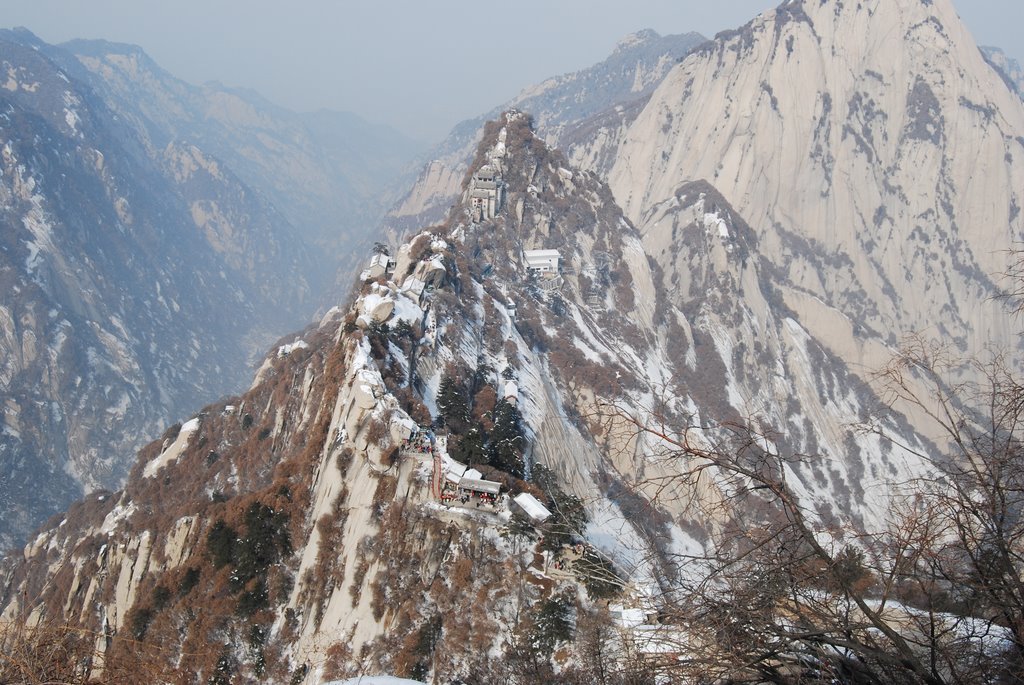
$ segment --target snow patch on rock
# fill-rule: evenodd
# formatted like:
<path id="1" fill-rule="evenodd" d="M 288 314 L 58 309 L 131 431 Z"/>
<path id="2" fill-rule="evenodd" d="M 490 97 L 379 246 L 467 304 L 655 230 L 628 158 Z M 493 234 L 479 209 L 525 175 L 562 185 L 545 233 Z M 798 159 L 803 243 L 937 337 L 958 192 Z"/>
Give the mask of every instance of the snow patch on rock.
<path id="1" fill-rule="evenodd" d="M 169 446 L 156 458 L 147 464 L 142 475 L 147 478 L 152 478 L 163 468 L 168 465 L 175 462 L 186 447 L 190 437 L 199 427 L 199 418 L 194 418 L 183 424 L 174 442 Z"/>

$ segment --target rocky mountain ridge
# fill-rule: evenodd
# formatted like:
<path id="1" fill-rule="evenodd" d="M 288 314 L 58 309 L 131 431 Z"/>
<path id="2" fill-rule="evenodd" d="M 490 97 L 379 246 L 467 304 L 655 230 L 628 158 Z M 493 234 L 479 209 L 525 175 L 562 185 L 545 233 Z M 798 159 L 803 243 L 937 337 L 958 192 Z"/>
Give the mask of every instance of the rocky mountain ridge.
<path id="1" fill-rule="evenodd" d="M 696 33 L 662 36 L 650 29 L 625 36 L 606 60 L 584 70 L 552 78 L 526 89 L 514 99 L 484 115 L 458 124 L 446 140 L 429 153 L 431 160 L 425 165 L 408 193 L 391 208 L 384 222 L 386 229 L 399 236 L 406 231 L 440 220 L 461 191 L 461 183 L 479 143 L 483 125 L 505 110 L 514 109 L 530 112 L 546 142 L 553 147 L 562 148 L 570 136 L 587 121 L 610 110 L 633 110 L 648 96 L 672 66 L 688 52 L 707 39 Z"/>
<path id="2" fill-rule="evenodd" d="M 270 230 L 275 213 L 197 149 L 168 149 L 156 165 L 148 157 L 140 141 L 115 128 L 113 117 L 93 91 L 49 60 L 29 41 L 5 40 L 2 44 L 6 77 L 3 121 L 4 270 L 6 285 L 0 310 L 4 320 L 3 429 L 4 497 L 2 541 L 5 546 L 89 488 L 116 483 L 124 473 L 124 459 L 172 413 L 194 404 L 212 388 L 226 389 L 243 377 L 244 369 L 228 371 L 229 359 L 245 353 L 245 345 L 266 345 L 266 333 L 284 321 L 255 322 L 256 313 L 281 296 L 297 302 L 309 294 L 302 280 L 282 281 L 285 272 L 300 269 L 305 256 Z M 219 310 L 204 293 L 220 292 L 228 311 Z M 206 208 L 206 222 L 194 221 L 192 209 Z"/>
<path id="3" fill-rule="evenodd" d="M 464 195 L 446 224 L 415 236 L 380 277 L 368 276 L 351 311 L 332 312 L 320 325 L 270 355 L 249 393 L 208 408 L 143 451 L 124 492 L 90 498 L 33 542 L 5 574 L 5 616 L 46 615 L 59 606 L 112 643 L 104 659 L 121 659 L 118 635 L 152 639 L 188 656 L 187 669 L 204 680 L 220 662 L 242 677 L 308 680 L 356 674 L 354 667 L 418 674 L 400 642 L 439 620 L 430 671 L 452 678 L 496 671 L 479 656 L 495 649 L 507 658 L 524 621 L 562 593 L 620 593 L 628 580 L 630 601 L 642 604 L 681 570 L 678 554 L 695 547 L 719 523 L 694 516 L 690 486 L 676 481 L 678 457 L 655 437 L 632 435 L 613 405 L 643 420 L 657 416 L 669 426 L 714 436 L 716 425 L 755 403 L 765 419 L 786 427 L 782 450 L 818 456 L 793 466 L 803 494 L 822 522 L 872 524 L 875 491 L 864 486 L 913 474 L 912 459 L 849 428 L 877 400 L 842 362 L 829 355 L 773 297 L 769 270 L 756 256 L 756 235 L 711 186 L 695 184 L 682 190 L 675 207 L 678 266 L 664 272 L 647 258 L 642 240 L 596 175 L 575 170 L 531 132 L 527 116 L 514 112 L 489 125 Z M 437 464 L 442 459 L 467 459 L 513 492 L 533 492 L 561 513 L 544 537 L 572 541 L 584 550 L 564 574 L 544 561 L 568 554 L 557 547 L 545 558 L 529 532 L 519 543 L 503 507 L 439 502 Z M 482 174 L 498 179 L 496 214 L 483 218 L 473 206 L 472 179 Z M 254 570 L 233 561 L 259 528 L 274 541 Z M 407 445 L 427 425 L 447 427 L 442 453 L 422 454 Z M 511 400 L 523 426 L 509 453 L 493 441 Z M 563 263 L 558 271 L 531 275 L 523 260 L 538 248 L 557 250 Z M 452 414 L 449 390 L 454 382 L 468 411 Z M 907 424 L 894 416 L 887 429 L 919 441 Z M 744 358 L 755 353 L 777 361 L 758 370 Z M 726 497 L 711 481 L 700 487 L 701 497 Z M 749 311 L 750 290 L 762 294 L 763 310 Z M 571 500 L 585 512 L 562 520 Z M 204 619 L 188 618 L 197 601 L 205 607 Z M 244 635 L 257 628 L 261 637 L 254 647 Z"/>
<path id="4" fill-rule="evenodd" d="M 171 78 L 136 48 L 99 43 L 76 43 L 77 57 L 64 48 L 47 45 L 26 30 L 0 34 L 4 75 L 2 132 L 3 266 L 6 286 L 0 304 L 3 322 L 0 445 L 4 476 L 0 481 L 0 546 L 7 548 L 87 490 L 118 486 L 135 451 L 174 416 L 187 413 L 211 397 L 246 386 L 262 350 L 282 333 L 305 323 L 318 306 L 314 293 L 329 292 L 347 252 L 320 240 L 329 230 L 324 217 L 343 210 L 331 203 L 352 201 L 343 208 L 346 216 L 359 217 L 357 205 L 377 190 L 393 159 L 365 165 L 370 184 L 357 190 L 331 186 L 301 197 L 305 210 L 271 204 L 291 193 L 289 184 L 313 188 L 308 177 L 334 178 L 320 156 L 281 166 L 287 152 L 316 147 L 306 136 L 304 146 L 289 146 L 286 139 L 304 128 L 320 130 L 318 141 L 339 136 L 329 114 L 300 118 L 213 87 L 198 90 Z M 82 64 L 109 68 L 104 81 Z M 344 146 L 338 143 L 318 147 L 333 152 Z M 311 220 L 315 204 L 323 222 Z M 240 138 L 263 142 L 241 146 Z"/>
<path id="5" fill-rule="evenodd" d="M 1017 60 L 1010 57 L 1001 48 L 990 46 L 982 46 L 981 50 L 986 59 L 1000 74 L 1011 88 L 1024 99 L 1024 71 Z"/>
<path id="6" fill-rule="evenodd" d="M 985 246 L 1012 244 L 1000 228 L 1008 223 L 1019 233 L 1019 181 L 1015 155 L 1019 111 L 997 71 L 987 67 L 950 4 L 840 7 L 832 3 L 806 4 L 789 2 L 736 31 L 723 33 L 678 65 L 653 96 L 591 114 L 587 120 L 562 127 L 558 144 L 576 165 L 606 177 L 631 218 L 646 234 L 649 212 L 684 183 L 708 179 L 764 234 L 761 239 L 776 260 L 794 271 L 793 283 L 786 287 L 788 305 L 823 325 L 816 333 L 844 358 L 857 358 L 867 366 L 881 367 L 905 335 L 931 331 L 954 342 L 961 354 L 993 342 L 1001 346 L 1017 345 L 1016 327 L 990 328 L 1006 321 L 997 298 L 1011 258 Z M 905 55 L 892 55 L 906 44 L 897 40 L 879 46 L 866 39 L 834 70 L 832 64 L 849 35 L 880 24 L 880 10 L 915 48 Z M 452 195 L 445 190 L 459 174 L 434 173 L 449 167 L 436 161 L 427 167 L 410 196 L 419 205 Z M 911 262 L 915 288 L 928 302 L 908 306 L 921 316 L 905 317 L 907 306 L 898 303 L 904 258 Z M 932 115 L 958 131 L 932 141 L 937 152 L 928 157 L 922 143 Z M 991 211 L 976 178 L 999 186 L 994 195 L 1007 197 L 1006 208 Z M 871 321 L 882 302 L 870 330 L 851 345 L 847 334 L 830 335 L 826 328 L 849 331 Z M 989 129 L 980 137 L 988 143 L 979 156 L 965 150 L 978 125 Z M 931 245 L 933 215 L 938 216 L 945 256 Z M 635 199 L 637 181 L 659 184 L 656 195 Z M 955 88 L 942 79 L 951 70 L 971 78 Z M 756 149 L 755 141 L 774 141 L 784 128 L 787 138 L 770 150 Z M 928 187 L 919 197 L 907 199 L 903 185 Z M 1005 127 L 993 121 L 989 112 L 1011 112 Z M 927 183 L 919 183 L 918 158 L 924 153 Z M 771 171 L 792 165 L 805 171 L 802 176 Z M 800 82 L 818 88 L 792 88 L 793 74 L 801 71 Z M 935 285 L 936 273 L 954 274 L 947 284 Z M 942 96 L 933 105 L 928 92 Z M 967 292 L 970 304 L 959 303 Z"/>
<path id="7" fill-rule="evenodd" d="M 216 676 L 310 683 L 372 671 L 476 682 L 598 682 L 584 651 L 609 647 L 616 669 L 637 653 L 641 682 L 681 667 L 674 656 L 690 636 L 666 612 L 709 547 L 772 528 L 786 513 L 811 532 L 802 539 L 774 538 L 760 551 L 778 560 L 791 544 L 799 564 L 783 564 L 783 574 L 817 574 L 806 547 L 827 546 L 823 567 L 845 566 L 830 578 L 844 590 L 862 581 L 856 547 L 892 532 L 893 495 L 920 477 L 932 482 L 945 445 L 925 416 L 885 395 L 874 372 L 897 353 L 903 333 L 932 331 L 956 353 L 977 354 L 988 341 L 1018 349 L 1018 325 L 990 300 L 1019 231 L 1021 104 L 983 61 L 947 2 L 789 2 L 689 55 L 636 110 L 597 118 L 566 155 L 549 148 L 518 110 L 488 124 L 444 222 L 415 231 L 394 255 L 374 254 L 352 304 L 271 353 L 249 393 L 211 406 L 143 451 L 124 492 L 91 497 L 43 532 L 3 572 L 4 618 L 74 616 L 96 639 L 81 657 L 89 668 L 111 668 L 128 660 L 195 673 L 197 682 Z M 509 494 L 532 494 L 555 514 L 549 523 L 524 522 L 480 495 L 493 485 Z M 758 486 L 730 476 L 715 450 L 778 469 Z M 733 601 L 704 624 L 709 649 L 746 618 Z M 583 627 L 572 642 L 544 630 L 561 605 Z M 761 601 L 780 581 L 754 562 L 747 602 Z M 897 633 L 916 617 L 912 600 L 885 592 Z M 827 604 L 835 586 L 810 584 L 796 607 Z M 781 482 L 792 508 L 775 512 L 760 494 Z M 816 652 L 799 666 L 818 679 L 835 652 Z M 963 609 L 946 604 L 922 613 L 927 628 Z M 839 611 L 870 616 L 873 607 L 840 594 Z M 876 44 L 882 26 L 902 32 L 904 42 Z M 770 642 L 765 682 L 778 678 L 775 644 Z M 772 595 L 750 611 L 772 614 L 780 599 Z M 617 602 L 602 619 L 596 597 Z M 909 385 L 923 380 L 908 367 L 899 367 Z M 171 655 L 139 646 L 172 644 Z"/>
<path id="8" fill-rule="evenodd" d="M 711 181 L 758 232 L 762 253 L 788 273 L 785 300 L 839 356 L 879 368 L 889 349 L 910 333 L 929 332 L 950 342 L 960 354 L 971 354 L 991 343 L 1007 348 L 1019 346 L 1018 327 L 1005 316 L 997 296 L 1011 257 L 1002 249 L 1020 240 L 1024 107 L 982 57 L 948 0 L 931 3 L 835 3 L 789 2 L 695 52 L 674 69 L 631 123 L 603 130 L 570 154 L 577 164 L 606 174 L 616 198 L 646 236 L 659 232 L 652 208 L 674 197 L 680 184 L 696 178 Z M 886 22 L 903 40 L 882 42 L 873 28 Z M 853 349 L 844 331 L 852 329 L 866 342 Z"/>
<path id="9" fill-rule="evenodd" d="M 386 187 L 407 159 L 412 143 L 393 132 L 338 113 L 293 114 L 250 92 L 234 91 L 215 84 L 194 87 L 167 74 L 138 47 L 98 41 L 76 41 L 60 46 L 48 45 L 26 30 L 2 32 L 4 76 L 3 177 L 6 271 L 10 285 L 2 299 L 4 348 L 2 458 L 0 548 L 22 541 L 31 529 L 89 489 L 118 486 L 143 439 L 212 397 L 247 386 L 259 354 L 275 337 L 305 324 L 314 311 L 349 288 L 353 265 L 349 244 L 364 244 L 385 203 Z"/>

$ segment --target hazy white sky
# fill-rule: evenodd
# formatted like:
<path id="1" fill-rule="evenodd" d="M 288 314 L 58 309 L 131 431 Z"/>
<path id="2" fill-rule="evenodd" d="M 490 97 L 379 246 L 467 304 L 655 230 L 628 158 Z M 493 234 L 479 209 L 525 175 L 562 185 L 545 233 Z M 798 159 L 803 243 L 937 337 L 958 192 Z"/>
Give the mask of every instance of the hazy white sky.
<path id="1" fill-rule="evenodd" d="M 325 108 L 353 111 L 373 121 L 389 124 L 428 143 L 439 139 L 458 121 L 492 109 L 534 82 L 596 63 L 608 55 L 620 37 L 638 29 L 651 28 L 663 34 L 697 31 L 707 36 L 743 24 L 758 13 L 779 4 L 779 0 L 514 0 L 510 2 L 451 0 L 180 0 L 167 2 L 144 0 L 0 0 L 0 26 L 25 26 L 50 43 L 76 38 L 98 38 L 138 44 L 171 73 L 196 84 L 215 79 L 228 85 L 254 88 L 275 102 L 297 110 Z M 1024 24 L 1024 0 L 953 0 L 979 44 L 998 45 L 1016 58 L 1024 57 L 1019 33 Z"/>

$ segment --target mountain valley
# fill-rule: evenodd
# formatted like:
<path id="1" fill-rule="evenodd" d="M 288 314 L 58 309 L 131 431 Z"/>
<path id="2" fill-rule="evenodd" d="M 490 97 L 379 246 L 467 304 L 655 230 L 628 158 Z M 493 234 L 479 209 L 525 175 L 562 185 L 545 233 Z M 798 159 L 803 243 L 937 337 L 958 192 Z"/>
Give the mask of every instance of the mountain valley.
<path id="1" fill-rule="evenodd" d="M 3 91 L 3 248 L 2 347 L 0 450 L 0 543 L 5 549 L 24 541 L 31 530 L 86 491 L 120 486 L 135 451 L 176 417 L 215 397 L 246 386 L 261 352 L 281 334 L 307 323 L 338 280 L 347 284 L 353 265 L 338 239 L 358 242 L 357 222 L 374 223 L 374 212 L 360 208 L 402 164 L 396 141 L 388 141 L 392 152 L 360 166 L 367 189 L 344 186 L 344 173 L 330 168 L 346 151 L 324 160 L 311 154 L 313 133 L 296 146 L 286 142 L 300 125 L 337 137 L 339 128 L 328 114 L 307 117 L 307 123 L 264 102 L 252 103 L 225 91 L 190 89 L 161 71 L 137 48 L 78 42 L 67 49 L 47 45 L 25 30 L 14 30 L 0 36 L 6 80 Z M 275 126 L 284 129 L 276 143 L 242 147 L 239 139 L 262 140 Z M 350 217 L 349 233 L 333 232 L 326 216 Z M 366 148 L 383 147 L 361 132 L 350 136 Z M 307 180 L 313 177 L 343 185 L 317 188 Z M 104 63 L 121 65 L 125 71 L 103 70 Z M 87 65 L 110 80 L 98 81 Z"/>

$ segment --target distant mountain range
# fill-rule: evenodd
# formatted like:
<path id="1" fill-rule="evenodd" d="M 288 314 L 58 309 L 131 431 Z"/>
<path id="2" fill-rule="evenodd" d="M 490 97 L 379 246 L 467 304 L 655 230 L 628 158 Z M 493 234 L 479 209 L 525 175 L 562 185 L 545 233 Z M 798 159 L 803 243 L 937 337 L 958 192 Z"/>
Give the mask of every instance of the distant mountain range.
<path id="1" fill-rule="evenodd" d="M 442 143 L 429 152 L 429 160 L 410 190 L 388 213 L 384 225 L 394 234 L 440 220 L 461 191 L 461 183 L 479 142 L 483 124 L 508 109 L 518 109 L 531 114 L 542 137 L 552 146 L 562 148 L 593 118 L 640 106 L 674 65 L 696 46 L 705 42 L 706 38 L 697 33 L 662 36 L 650 29 L 626 36 L 606 60 L 586 69 L 552 78 L 525 90 L 512 100 L 479 117 L 459 123 Z"/>
<path id="2" fill-rule="evenodd" d="M 136 46 L 97 41 L 75 40 L 59 47 L 72 54 L 91 75 L 90 82 L 102 93 L 116 113 L 144 132 L 154 150 L 173 142 L 188 141 L 236 172 L 243 182 L 262 193 L 287 218 L 302 243 L 313 246 L 314 272 L 310 275 L 318 291 L 332 284 L 340 268 L 350 277 L 353 269 L 351 245 L 364 244 L 390 197 L 396 194 L 395 180 L 421 147 L 392 128 L 370 123 L 351 113 L 324 111 L 298 114 L 271 103 L 254 91 L 228 88 L 214 82 L 195 87 L 167 73 Z M 334 301 L 338 291 L 331 290 L 332 297 L 322 302 Z"/>
<path id="3" fill-rule="evenodd" d="M 413 152 L 411 143 L 394 132 L 339 113 L 294 114 L 250 94 L 213 86 L 193 87 L 169 76 L 136 47 L 79 41 L 62 46 L 49 46 L 25 30 L 0 32 L 4 84 L 0 88 L 2 159 L 2 261 L 5 286 L 0 293 L 2 368 L 0 375 L 0 473 L 0 545 L 7 547 L 87 489 L 118 486 L 137 447 L 176 416 L 249 383 L 255 356 L 280 334 L 306 323 L 352 273 L 354 248 L 368 241 L 388 190 Z"/>

